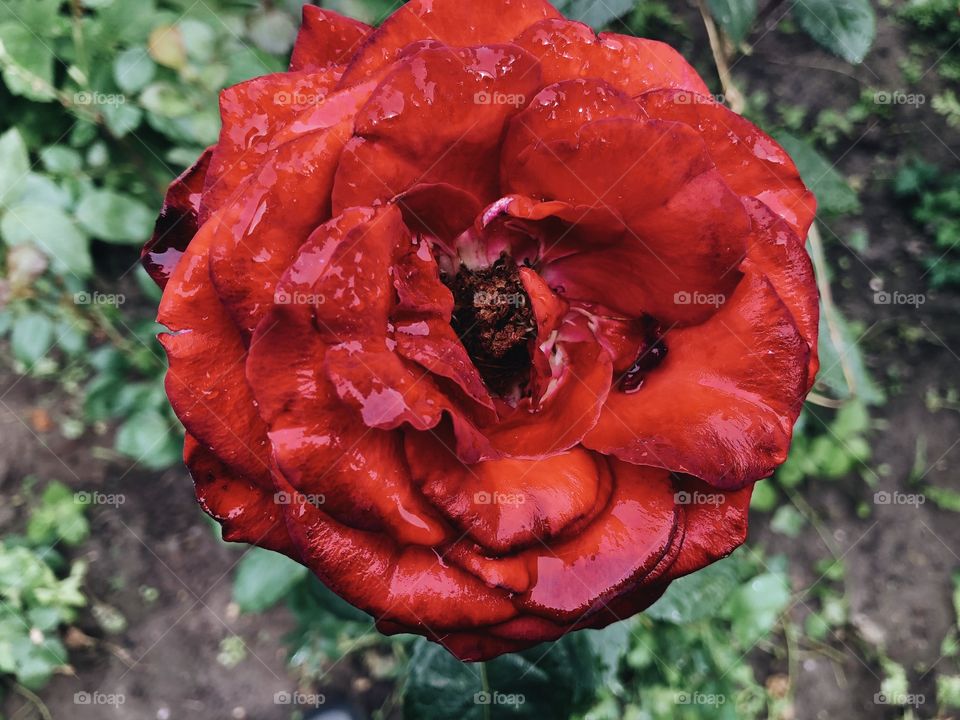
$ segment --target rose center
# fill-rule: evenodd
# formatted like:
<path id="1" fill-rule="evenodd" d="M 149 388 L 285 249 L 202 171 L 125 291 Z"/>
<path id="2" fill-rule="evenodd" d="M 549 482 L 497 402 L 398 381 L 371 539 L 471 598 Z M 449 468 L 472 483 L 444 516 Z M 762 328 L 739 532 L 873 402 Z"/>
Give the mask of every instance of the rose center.
<path id="1" fill-rule="evenodd" d="M 490 391 L 501 396 L 509 395 L 527 380 L 531 364 L 530 341 L 536 335 L 536 326 L 530 302 L 521 282 L 518 267 L 511 258 L 503 254 L 494 264 L 486 268 L 471 270 L 461 266 L 455 276 L 442 278 L 453 293 L 455 304 L 451 323 Z"/>

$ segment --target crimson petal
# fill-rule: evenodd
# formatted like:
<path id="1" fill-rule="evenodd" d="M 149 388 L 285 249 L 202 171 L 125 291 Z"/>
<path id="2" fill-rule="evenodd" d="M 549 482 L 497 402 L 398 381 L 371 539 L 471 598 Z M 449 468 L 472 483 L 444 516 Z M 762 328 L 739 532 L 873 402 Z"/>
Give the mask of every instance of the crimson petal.
<path id="1" fill-rule="evenodd" d="M 651 372 L 636 394 L 611 393 L 597 426 L 583 441 L 586 446 L 634 463 L 651 465 L 699 477 L 717 488 L 736 489 L 767 476 L 785 460 L 795 420 L 799 414 L 807 385 L 808 346 L 798 331 L 791 314 L 776 293 L 769 280 L 746 263 L 746 274 L 733 296 L 702 326 L 669 331 L 664 338 L 669 352 L 661 366 Z"/>
<path id="2" fill-rule="evenodd" d="M 370 26 L 330 10 L 311 5 L 304 5 L 302 16 L 302 24 L 293 49 L 289 71 L 306 71 L 315 72 L 346 63 L 361 46 L 366 38 L 373 30 Z"/>

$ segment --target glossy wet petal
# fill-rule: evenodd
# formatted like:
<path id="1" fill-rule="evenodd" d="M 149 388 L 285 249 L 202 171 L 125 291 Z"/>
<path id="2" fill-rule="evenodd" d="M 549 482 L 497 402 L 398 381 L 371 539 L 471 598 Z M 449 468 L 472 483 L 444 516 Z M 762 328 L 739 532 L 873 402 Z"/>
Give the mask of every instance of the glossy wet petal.
<path id="1" fill-rule="evenodd" d="M 144 247 L 141 254 L 142 263 L 153 280 L 163 288 L 199 227 L 205 180 L 214 148 L 208 148 L 193 165 L 171 183 L 151 238 Z"/>
<path id="2" fill-rule="evenodd" d="M 800 411 L 807 386 L 808 348 L 786 306 L 781 302 L 769 280 L 750 268 L 735 293 L 719 311 L 700 327 L 671 330 L 663 338 L 670 351 L 663 363 L 648 376 L 637 393 L 611 392 L 597 427 L 585 438 L 586 446 L 631 462 L 646 464 L 692 475 L 722 489 L 739 488 L 770 475 L 785 459 L 795 421 Z"/>
<path id="3" fill-rule="evenodd" d="M 546 0 L 489 0 L 465 3 L 460 0 L 412 0 L 403 5 L 377 29 L 354 59 L 344 75 L 343 84 L 349 84 L 361 81 L 396 58 L 401 49 L 414 42 L 431 39 L 453 47 L 509 42 L 531 25 L 543 19 L 559 17 L 559 13 Z"/>
<path id="4" fill-rule="evenodd" d="M 594 78 L 602 80 L 631 96 L 656 88 L 676 88 L 703 93 L 709 92 L 701 78 L 676 50 L 662 42 L 613 33 L 602 33 L 598 36 L 586 24 L 560 19 L 549 19 L 537 23 L 523 31 L 514 41 L 539 59 L 543 68 L 545 84 L 578 78 Z"/>
<path id="5" fill-rule="evenodd" d="M 330 10 L 311 5 L 304 5 L 302 13 L 302 24 L 293 49 L 290 66 L 290 71 L 305 71 L 316 72 L 347 63 L 360 48 L 373 29 L 365 24 Z"/>
<path id="6" fill-rule="evenodd" d="M 756 197 L 792 226 L 798 236 L 805 240 L 816 211 L 816 199 L 804 184 L 794 163 L 779 144 L 747 120 L 705 95 L 682 91 L 657 91 L 643 94 L 637 100 L 649 117 L 682 122 L 696 129 L 704 140 L 709 153 L 725 182 L 739 195 Z"/>

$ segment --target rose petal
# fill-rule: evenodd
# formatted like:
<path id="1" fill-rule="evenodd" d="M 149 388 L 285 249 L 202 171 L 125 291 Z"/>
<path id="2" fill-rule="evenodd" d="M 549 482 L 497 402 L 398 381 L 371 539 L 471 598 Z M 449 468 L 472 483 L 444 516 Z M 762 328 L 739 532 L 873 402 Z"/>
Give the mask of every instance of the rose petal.
<path id="1" fill-rule="evenodd" d="M 423 50 L 402 61 L 386 76 L 356 118 L 354 136 L 345 149 L 335 183 L 333 197 L 334 213 L 351 206 L 371 205 L 388 200 L 420 184 L 448 183 L 488 203 L 497 197 L 498 151 L 505 124 L 539 88 L 539 74 L 535 61 L 524 51 L 509 45 L 490 45 L 473 48 L 437 48 Z"/>
<path id="2" fill-rule="evenodd" d="M 206 149 L 195 163 L 176 179 L 168 188 L 162 209 L 156 222 L 153 235 L 143 248 L 140 261 L 152 279 L 163 289 L 190 242 L 198 231 L 204 184 L 213 151 L 212 147 Z"/>
<path id="3" fill-rule="evenodd" d="M 545 0 L 487 0 L 483 2 L 465 3 L 458 0 L 412 0 L 402 6 L 375 31 L 355 57 L 345 73 L 342 81 L 345 86 L 368 78 L 378 69 L 394 60 L 399 51 L 411 43 L 428 39 L 434 39 L 452 47 L 509 42 L 529 26 L 545 18 L 555 18 L 561 15 Z"/>
<path id="4" fill-rule="evenodd" d="M 529 612 L 557 621 L 574 621 L 589 610 L 609 601 L 625 589 L 639 583 L 652 581 L 670 566 L 665 560 L 679 552 L 682 535 L 682 511 L 674 502 L 674 489 L 667 472 L 614 461 L 610 464 L 614 477 L 614 491 L 607 509 L 574 538 L 553 545 L 548 552 L 540 551 L 535 566 L 536 584 L 523 598 L 521 607 Z"/>
<path id="5" fill-rule="evenodd" d="M 370 26 L 330 10 L 311 5 L 304 5 L 302 13 L 302 23 L 293 50 L 289 70 L 316 72 L 347 63 L 373 30 Z"/>
<path id="6" fill-rule="evenodd" d="M 355 209 L 318 229 L 304 246 L 276 290 L 285 302 L 271 307 L 254 335 L 246 370 L 251 386 L 255 388 L 260 413 L 270 427 L 270 438 L 280 471 L 296 490 L 320 502 L 327 514 L 352 526 L 385 532 L 401 541 L 434 544 L 446 538 L 444 527 L 434 519 L 434 512 L 412 488 L 404 463 L 400 436 L 371 429 L 339 399 L 326 373 L 326 356 L 330 351 L 316 327 L 314 303 L 325 275 L 337 271 L 333 258 L 343 243 L 352 243 L 365 232 L 376 233 L 370 226 L 380 215 L 369 209 Z"/>
<path id="7" fill-rule="evenodd" d="M 232 542 L 244 542 L 286 554 L 299 562 L 299 558 L 287 532 L 285 520 L 275 500 L 274 491 L 239 475 L 220 461 L 214 453 L 201 446 L 190 434 L 185 436 L 184 459 L 194 481 L 197 500 L 206 513 L 221 523 L 223 539 Z"/>
<path id="8" fill-rule="evenodd" d="M 366 96 L 366 89 L 359 87 L 343 93 L 336 93 L 285 130 L 291 139 L 277 145 L 265 160 L 263 167 L 250 175 L 222 212 L 211 251 L 211 275 L 220 297 L 247 340 L 273 300 L 276 283 L 312 230 L 329 218 L 329 197 L 340 153 L 352 129 L 352 114 Z"/>
<path id="9" fill-rule="evenodd" d="M 264 488 L 271 488 L 269 452 L 265 425 L 260 421 L 250 389 L 244 378 L 245 346 L 210 283 L 208 253 L 217 220 L 216 216 L 200 229 L 171 276 L 160 304 L 158 321 L 170 330 L 170 334 L 160 334 L 159 339 L 167 354 L 169 364 L 165 384 L 168 397 L 175 412 L 188 431 L 203 447 L 214 448 L 218 457 L 241 476 L 254 480 Z M 217 367 L 211 368 L 211 358 L 217 358 Z"/>
<path id="10" fill-rule="evenodd" d="M 543 397 L 522 399 L 515 408 L 502 401 L 496 401 L 500 418 L 495 424 L 481 426 L 481 430 L 496 451 L 503 457 L 535 459 L 545 458 L 573 447 L 595 426 L 610 388 L 612 369 L 609 357 L 597 344 L 583 342 L 569 342 L 556 344 L 557 357 L 551 357 L 556 370 Z"/>
<path id="11" fill-rule="evenodd" d="M 303 115 L 310 115 L 324 106 L 327 99 L 335 106 L 337 97 L 351 97 L 343 94 L 335 96 L 332 92 L 339 78 L 338 71 L 331 70 L 318 73 L 276 73 L 251 79 L 223 90 L 220 95 L 221 132 L 211 162 L 205 185 L 206 200 L 204 222 L 212 210 L 224 206 L 234 193 L 279 145 L 290 139 L 288 127 Z"/>
<path id="12" fill-rule="evenodd" d="M 779 144 L 747 120 L 708 97 L 692 92 L 662 90 L 645 93 L 638 98 L 639 104 L 651 118 L 682 122 L 697 130 L 705 141 L 707 149 L 722 176 L 731 189 L 740 195 L 756 197 L 789 223 L 800 238 L 805 240 L 816 213 L 816 198 L 805 186 L 794 163 Z"/>
<path id="13" fill-rule="evenodd" d="M 424 634 L 440 633 L 447 630 L 461 630 L 502 622 L 516 615 L 516 611 L 504 592 L 491 588 L 458 568 L 444 564 L 431 548 L 420 545 L 397 546 L 387 535 L 356 530 L 337 523 L 309 502 L 295 502 L 284 506 L 292 539 L 304 561 L 323 582 L 347 601 L 383 621 L 400 624 Z M 295 492 L 291 486 L 284 490 Z"/>
<path id="14" fill-rule="evenodd" d="M 515 157 L 503 157 L 502 178 L 506 190 L 529 196 L 604 209 L 619 215 L 628 229 L 615 245 L 571 255 L 549 264 L 541 273 L 552 287 L 562 287 L 564 297 L 602 304 L 633 317 L 648 313 L 667 323 L 693 323 L 702 321 L 716 309 L 705 303 L 683 303 L 681 293 L 727 296 L 740 278 L 736 268 L 745 254 L 750 222 L 738 197 L 730 191 L 713 166 L 702 141 L 692 129 L 681 124 L 613 118 L 587 123 L 575 131 L 577 142 L 557 141 L 528 146 Z M 512 121 L 510 135 L 520 126 L 527 132 L 533 126 L 524 124 L 527 110 Z"/>
<path id="15" fill-rule="evenodd" d="M 586 447 L 635 463 L 647 464 L 699 477 L 717 488 L 730 489 L 742 487 L 768 475 L 785 460 L 794 423 L 800 411 L 807 386 L 808 346 L 800 335 L 787 307 L 781 302 L 769 280 L 746 263 L 745 275 L 732 298 L 702 326 L 669 331 L 664 338 L 669 352 L 661 366 L 651 372 L 637 393 L 611 392 L 596 428 L 583 440 Z"/>
<path id="16" fill-rule="evenodd" d="M 753 229 L 748 246 L 748 258 L 770 281 L 780 298 L 790 311 L 799 330 L 810 350 L 808 370 L 808 390 L 813 386 L 819 366 L 818 351 L 819 316 L 819 299 L 813 265 L 802 239 L 797 236 L 792 225 L 783 220 L 764 204 L 754 198 L 745 198 L 744 204 L 752 219 Z"/>
<path id="17" fill-rule="evenodd" d="M 693 478 L 681 476 L 676 480 L 678 489 L 677 498 L 682 500 L 686 517 L 686 531 L 680 553 L 669 570 L 669 578 L 674 579 L 696 571 L 730 554 L 746 540 L 750 500 L 754 486 L 750 484 L 740 490 L 723 492 Z"/>
<path id="18" fill-rule="evenodd" d="M 465 465 L 449 450 L 427 434 L 407 432 L 406 437 L 406 456 L 415 482 L 430 502 L 439 508 L 461 533 L 465 533 L 489 554 L 502 555 L 533 546 L 539 550 L 541 543 L 560 537 L 572 537 L 607 505 L 611 489 L 609 472 L 605 460 L 582 449 L 577 449 L 542 460 L 498 460 Z"/>
<path id="19" fill-rule="evenodd" d="M 656 88 L 679 88 L 707 94 L 709 90 L 696 72 L 677 51 L 665 43 L 613 33 L 602 33 L 598 36 L 586 24 L 560 19 L 549 19 L 536 23 L 525 30 L 513 41 L 539 58 L 543 68 L 544 80 L 546 84 L 578 78 L 594 78 L 602 80 L 632 96 Z"/>

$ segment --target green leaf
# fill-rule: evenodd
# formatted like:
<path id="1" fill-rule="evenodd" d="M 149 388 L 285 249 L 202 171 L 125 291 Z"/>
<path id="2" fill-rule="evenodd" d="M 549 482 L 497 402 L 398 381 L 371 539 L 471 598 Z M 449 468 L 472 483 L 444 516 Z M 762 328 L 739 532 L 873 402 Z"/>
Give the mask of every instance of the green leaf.
<path id="1" fill-rule="evenodd" d="M 0 136 L 0 207 L 8 206 L 17 201 L 16 192 L 19 184 L 30 168 L 28 152 L 22 137 L 16 128 L 11 128 Z"/>
<path id="2" fill-rule="evenodd" d="M 107 190 L 94 190 L 85 194 L 78 205 L 76 212 L 78 221 L 91 235 L 109 242 L 141 245 L 149 238 L 153 228 L 154 214 L 146 205 L 131 197 Z"/>
<path id="3" fill-rule="evenodd" d="M 40 154 L 43 165 L 47 172 L 58 175 L 69 175 L 79 173 L 82 167 L 82 157 L 76 150 L 60 145 L 53 145 L 43 149 Z"/>
<path id="4" fill-rule="evenodd" d="M 567 0 L 556 5 L 570 19 L 587 24 L 596 29 L 600 29 L 618 18 L 622 17 L 631 11 L 636 4 L 635 0 L 607 0 L 600 2 L 593 0 Z"/>
<path id="5" fill-rule="evenodd" d="M 84 515 L 84 505 L 78 499 L 74 491 L 62 483 L 54 481 L 49 484 L 43 494 L 40 505 L 31 514 L 27 529 L 27 539 L 36 546 L 54 545 L 61 540 L 67 545 L 74 546 L 85 540 L 89 533 L 89 524 Z"/>
<path id="6" fill-rule="evenodd" d="M 54 326 L 50 318 L 39 312 L 31 311 L 21 315 L 15 320 L 11 335 L 11 345 L 14 356 L 26 365 L 31 366 L 48 353 L 52 348 L 54 341 Z"/>
<path id="7" fill-rule="evenodd" d="M 180 455 L 179 443 L 174 441 L 174 431 L 171 422 L 163 415 L 155 410 L 142 410 L 131 417 L 119 428 L 115 442 L 116 450 L 130 457 L 147 468 L 158 469 L 166 467 L 177 461 Z"/>
<path id="8" fill-rule="evenodd" d="M 806 523 L 804 516 L 791 505 L 783 505 L 774 514 L 769 525 L 773 531 L 791 538 L 795 538 L 799 536 L 803 529 Z"/>
<path id="9" fill-rule="evenodd" d="M 731 558 L 725 558 L 695 573 L 681 578 L 671 583 L 666 593 L 645 612 L 647 616 L 681 625 L 703 619 L 714 614 L 738 584 L 737 561 Z"/>
<path id="10" fill-rule="evenodd" d="M 62 273 L 71 273 L 81 278 L 89 276 L 92 272 L 92 263 L 89 246 L 89 239 L 61 209 L 43 204 L 22 204 L 8 210 L 0 221 L 0 233 L 8 245 L 31 243 L 49 255 L 55 269 Z"/>
<path id="11" fill-rule="evenodd" d="M 790 155 L 796 164 L 804 181 L 817 197 L 818 203 L 818 211 L 822 214 L 831 214 L 835 215 L 857 213 L 861 206 L 857 196 L 840 173 L 836 171 L 831 163 L 819 153 L 808 143 L 788 133 L 778 133 L 776 138 Z"/>
<path id="12" fill-rule="evenodd" d="M 460 662 L 441 646 L 418 638 L 410 663 L 410 670 L 404 689 L 404 717 L 438 720 L 483 720 L 487 718 L 568 718 L 594 700 L 597 688 L 596 661 L 584 631 L 569 634 L 554 644 L 541 645 L 521 653 L 505 655 L 485 663 L 489 688 L 484 688 L 480 665 Z"/>
<path id="13" fill-rule="evenodd" d="M 885 401 L 885 396 L 867 371 L 864 359 L 858 344 L 858 338 L 844 318 L 834 309 L 829 310 L 821 304 L 821 315 L 819 337 L 819 352 L 821 369 L 817 377 L 817 384 L 825 387 L 830 396 L 836 399 L 845 400 L 855 397 L 868 405 L 879 405 Z"/>
<path id="14" fill-rule="evenodd" d="M 0 65 L 3 69 L 3 80 L 12 93 L 36 101 L 49 101 L 56 97 L 52 87 L 53 81 L 54 55 L 48 42 L 42 39 L 18 21 L 0 24 Z"/>
<path id="15" fill-rule="evenodd" d="M 772 482 L 760 482 L 755 485 L 753 494 L 751 498 L 750 509 L 761 512 L 770 512 L 775 508 L 778 500 L 778 496 L 775 488 Z"/>
<path id="16" fill-rule="evenodd" d="M 876 18 L 869 0 L 799 0 L 793 7 L 793 13 L 801 27 L 819 44 L 853 64 L 861 63 L 872 45 L 876 34 Z"/>
<path id="17" fill-rule="evenodd" d="M 288 53 L 292 47 L 297 34 L 297 28 L 288 14 L 280 11 L 269 11 L 256 17 L 251 24 L 249 32 L 250 38 L 258 48 L 266 52 L 277 55 Z"/>
<path id="18" fill-rule="evenodd" d="M 136 93 L 152 82 L 157 70 L 156 65 L 145 48 L 135 47 L 125 50 L 116 56 L 113 66 L 113 75 L 118 87 L 125 93 Z"/>
<path id="19" fill-rule="evenodd" d="M 243 612 L 261 612 L 271 607 L 279 601 L 299 582 L 308 574 L 307 568 L 280 554 L 254 547 L 239 562 L 233 588 L 233 599 Z"/>
<path id="20" fill-rule="evenodd" d="M 143 117 L 142 109 L 132 104 L 124 103 L 116 103 L 103 106 L 102 110 L 107 126 L 113 135 L 120 139 L 138 127 Z"/>
<path id="21" fill-rule="evenodd" d="M 735 591 L 724 607 L 724 612 L 732 621 L 734 635 L 743 646 L 748 647 L 769 633 L 775 625 L 781 613 L 786 609 L 791 597 L 789 585 L 786 575 L 780 572 L 771 572 L 754 577 Z"/>
<path id="22" fill-rule="evenodd" d="M 709 0 L 709 7 L 712 14 L 734 43 L 743 42 L 757 16 L 757 0 Z"/>

